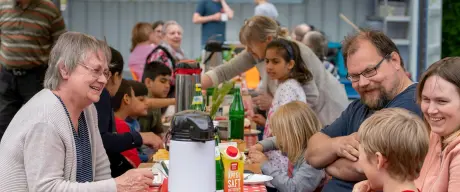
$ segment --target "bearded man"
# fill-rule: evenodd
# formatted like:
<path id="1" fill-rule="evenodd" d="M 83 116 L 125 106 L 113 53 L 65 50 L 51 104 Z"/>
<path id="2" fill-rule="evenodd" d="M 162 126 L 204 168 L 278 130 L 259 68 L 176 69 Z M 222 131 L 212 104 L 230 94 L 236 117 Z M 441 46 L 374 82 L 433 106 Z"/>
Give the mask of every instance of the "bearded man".
<path id="1" fill-rule="evenodd" d="M 343 53 L 348 72 L 347 78 L 352 82 L 352 86 L 359 94 L 361 98 L 351 103 L 338 119 L 314 135 L 309 141 L 306 153 L 305 158 L 309 164 L 318 169 L 325 168 L 327 173 L 333 177 L 323 188 L 322 192 L 351 192 L 355 183 L 366 179 L 357 163 L 359 155 L 358 149 L 359 143 L 356 134 L 362 122 L 376 111 L 386 108 L 403 108 L 413 112 L 421 117 L 421 111 L 415 100 L 416 84 L 412 82 L 406 74 L 403 61 L 396 46 L 389 37 L 379 31 L 365 30 L 353 35 L 346 37 L 343 43 Z"/>

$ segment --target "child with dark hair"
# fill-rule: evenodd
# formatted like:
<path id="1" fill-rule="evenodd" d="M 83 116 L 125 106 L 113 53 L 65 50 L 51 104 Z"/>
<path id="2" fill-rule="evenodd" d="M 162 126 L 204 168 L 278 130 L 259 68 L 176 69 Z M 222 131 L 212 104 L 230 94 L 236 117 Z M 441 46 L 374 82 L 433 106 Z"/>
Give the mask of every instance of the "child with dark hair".
<path id="1" fill-rule="evenodd" d="M 158 61 L 153 61 L 150 65 L 146 65 L 142 82 L 144 83 L 148 90 L 149 97 L 156 98 L 166 98 L 170 90 L 171 72 L 170 68 Z M 160 134 L 164 132 L 161 121 L 161 108 L 154 108 L 149 111 L 147 117 L 140 118 L 141 127 L 143 132 L 150 131 L 156 134 Z"/>
<path id="2" fill-rule="evenodd" d="M 261 115 L 259 114 L 254 115 L 253 120 L 260 124 L 264 124 L 265 126 L 263 137 L 265 139 L 272 136 L 272 134 L 269 123 L 272 114 L 281 106 L 294 101 L 298 101 L 306 103 L 306 95 L 301 85 L 313 79 L 311 72 L 307 69 L 301 58 L 299 48 L 296 43 L 281 38 L 272 41 L 267 46 L 265 60 L 267 73 L 270 78 L 278 81 L 279 84 L 276 90 L 271 106 L 268 111 L 267 120 Z M 283 155 L 279 150 L 265 152 L 269 160 L 269 165 L 275 169 L 286 170 L 287 172 L 289 162 L 287 157 Z"/>
<path id="3" fill-rule="evenodd" d="M 128 125 L 125 121 L 126 118 L 129 117 L 143 116 L 147 114 L 147 105 L 142 97 L 136 97 L 133 89 L 128 80 L 122 80 L 120 87 L 115 95 L 112 99 L 112 105 L 115 112 L 115 122 L 117 133 L 121 134 L 122 133 L 131 132 L 131 131 Z M 122 152 L 122 154 L 131 164 L 133 168 L 137 168 L 141 162 L 139 155 L 136 149 L 137 148 L 133 148 Z"/>
<path id="4" fill-rule="evenodd" d="M 266 70 L 269 77 L 274 80 L 277 80 L 279 84 L 276 90 L 273 101 L 268 113 L 268 118 L 280 106 L 293 101 L 299 101 L 306 102 L 306 98 L 305 93 L 301 85 L 313 79 L 311 72 L 306 67 L 301 58 L 299 48 L 296 44 L 291 41 L 283 39 L 272 40 L 267 46 L 265 60 L 266 66 Z M 253 118 L 258 124 L 265 125 L 264 138 L 270 137 L 271 133 L 268 124 L 268 119 L 264 119 L 262 115 L 256 114 Z"/>
<path id="5" fill-rule="evenodd" d="M 170 68 L 161 62 L 157 61 L 153 61 L 153 62 L 145 66 L 145 68 L 142 81 L 148 89 L 148 93 L 149 97 L 154 98 L 166 98 L 170 90 L 171 72 Z M 160 135 L 165 132 L 161 121 L 162 115 L 161 108 L 150 108 L 147 115 L 143 117 L 139 117 L 139 122 L 141 126 L 141 132 L 152 132 L 158 135 Z M 155 151 L 147 149 L 143 152 L 148 155 L 150 155 Z"/>
<path id="6" fill-rule="evenodd" d="M 146 86 L 142 83 L 132 80 L 128 81 L 132 88 L 134 92 L 134 96 L 138 98 L 140 100 L 144 101 L 148 95 L 148 90 Z M 131 132 L 140 132 L 141 130 L 140 125 L 138 119 L 140 117 L 134 116 L 128 116 L 125 120 L 128 125 L 130 128 Z M 137 150 L 140 158 L 142 162 L 147 162 L 149 158 L 148 155 L 144 154 L 142 151 L 142 147 L 138 147 Z"/>

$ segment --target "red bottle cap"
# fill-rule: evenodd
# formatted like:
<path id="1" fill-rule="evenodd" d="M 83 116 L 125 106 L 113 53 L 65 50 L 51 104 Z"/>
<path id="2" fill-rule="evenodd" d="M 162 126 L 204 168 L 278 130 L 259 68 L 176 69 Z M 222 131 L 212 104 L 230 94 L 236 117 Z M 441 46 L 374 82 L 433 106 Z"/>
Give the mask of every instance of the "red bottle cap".
<path id="1" fill-rule="evenodd" d="M 227 155 L 229 155 L 231 157 L 236 157 L 238 154 L 238 150 L 237 148 L 233 146 L 229 146 L 226 151 Z"/>

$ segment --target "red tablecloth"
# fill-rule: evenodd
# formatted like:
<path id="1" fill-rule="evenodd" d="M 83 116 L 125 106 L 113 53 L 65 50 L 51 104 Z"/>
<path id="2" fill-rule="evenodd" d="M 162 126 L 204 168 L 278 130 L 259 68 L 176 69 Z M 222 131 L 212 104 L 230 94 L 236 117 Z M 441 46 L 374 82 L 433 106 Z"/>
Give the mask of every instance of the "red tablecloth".
<path id="1" fill-rule="evenodd" d="M 260 184 L 262 185 L 245 185 L 244 188 L 244 192 L 267 192 L 267 190 L 264 184 Z M 159 187 L 151 187 L 148 192 L 159 192 Z"/>

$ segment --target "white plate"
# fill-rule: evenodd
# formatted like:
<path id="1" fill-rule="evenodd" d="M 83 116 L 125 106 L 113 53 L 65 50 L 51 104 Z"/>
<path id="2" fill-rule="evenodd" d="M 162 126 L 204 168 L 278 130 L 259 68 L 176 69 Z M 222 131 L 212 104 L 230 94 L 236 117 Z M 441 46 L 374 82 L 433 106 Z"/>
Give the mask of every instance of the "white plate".
<path id="1" fill-rule="evenodd" d="M 244 135 L 256 135 L 261 133 L 261 131 L 255 129 L 251 129 L 247 130 L 247 128 L 244 132 Z"/>
<path id="2" fill-rule="evenodd" d="M 164 175 L 164 170 L 160 163 L 155 163 L 152 167 L 152 172 L 155 176 L 153 181 L 153 185 L 156 186 L 161 186 L 163 182 L 163 180 L 166 176 Z M 164 160 L 165 163 L 169 170 L 169 160 Z M 163 173 L 161 173 L 162 171 Z"/>
<path id="3" fill-rule="evenodd" d="M 246 180 L 244 180 L 244 184 L 248 185 L 259 184 L 263 184 L 265 182 L 270 181 L 274 178 L 273 177 L 265 175 L 258 174 L 254 174 L 251 176 Z M 245 177 L 249 175 L 250 174 L 245 173 L 244 176 Z"/>

